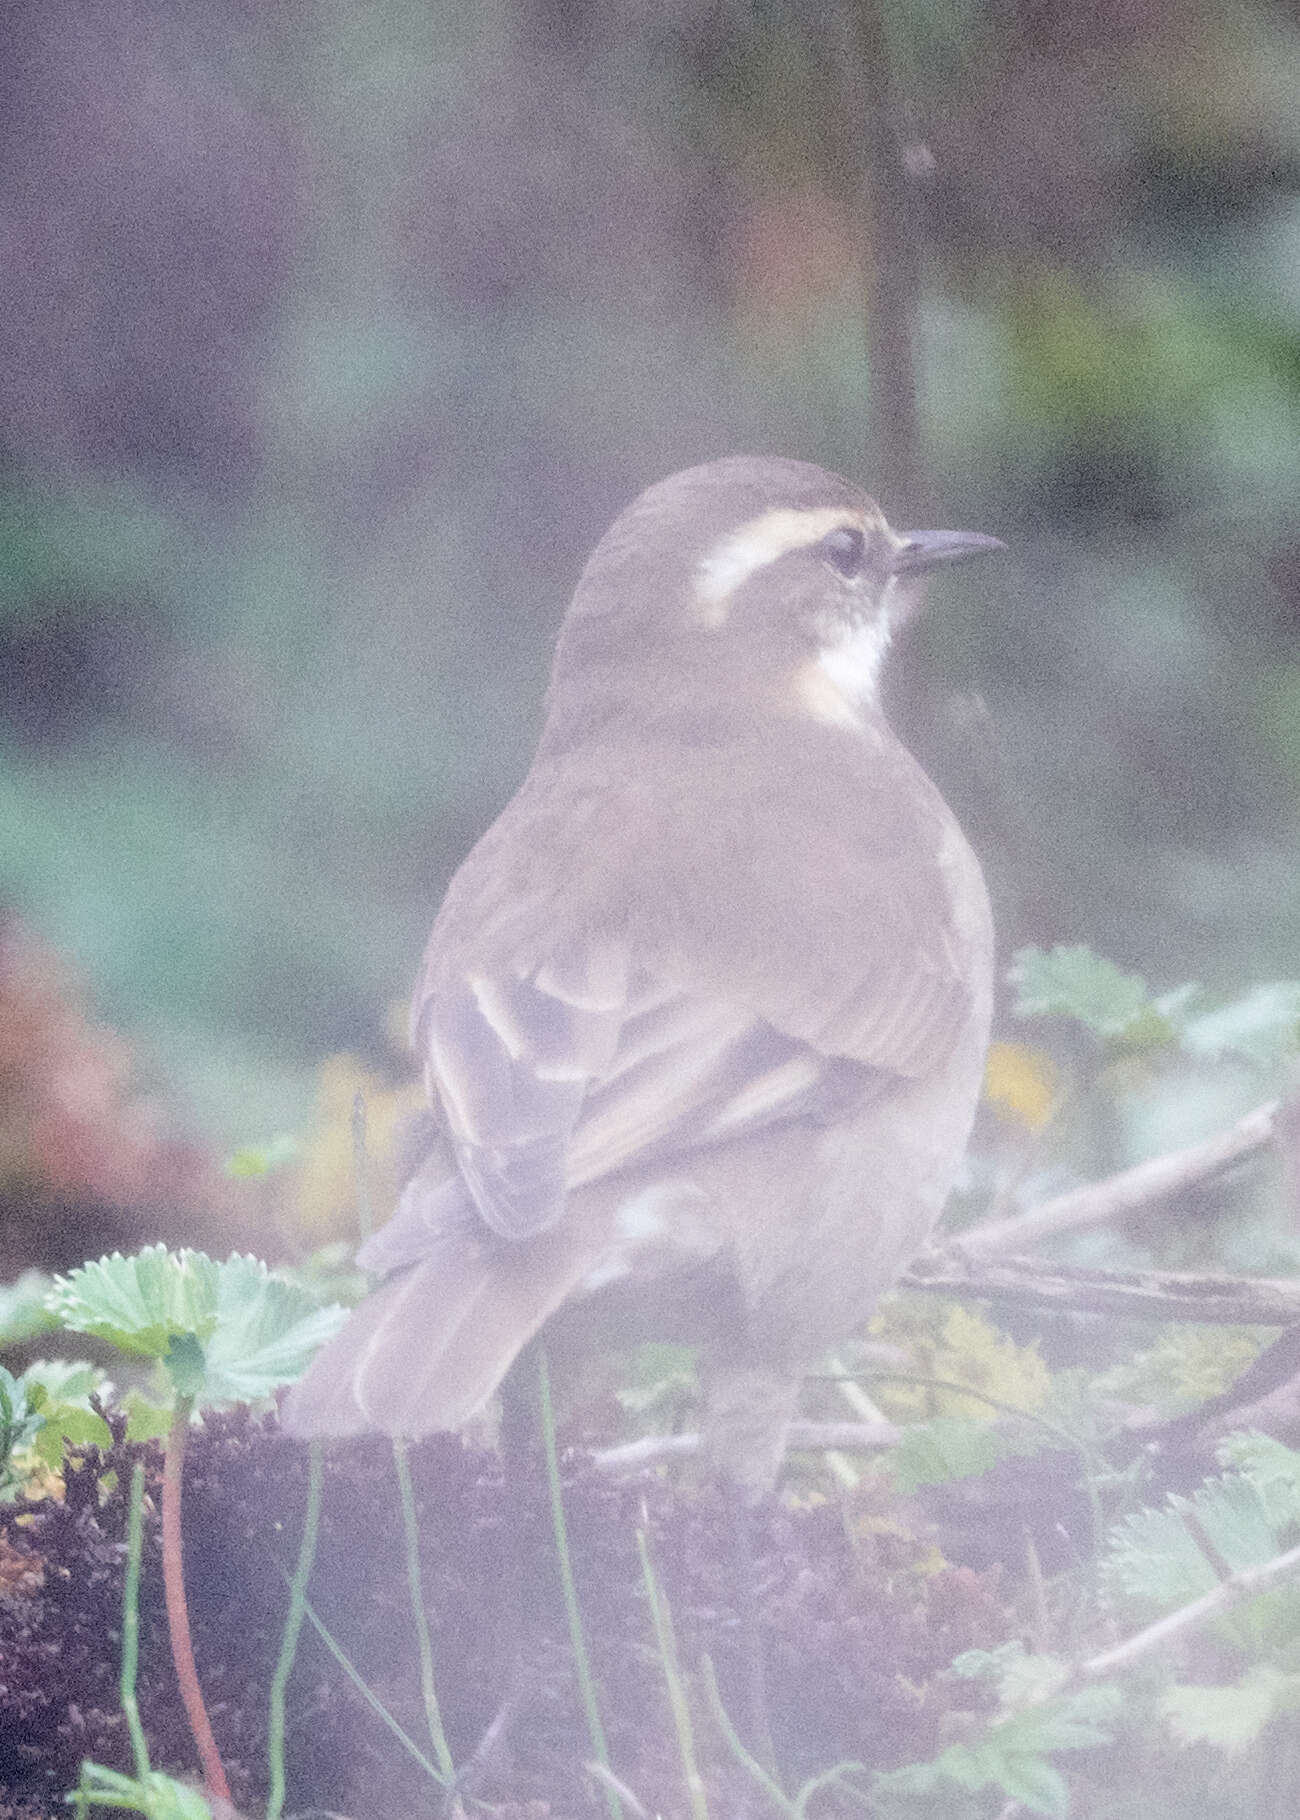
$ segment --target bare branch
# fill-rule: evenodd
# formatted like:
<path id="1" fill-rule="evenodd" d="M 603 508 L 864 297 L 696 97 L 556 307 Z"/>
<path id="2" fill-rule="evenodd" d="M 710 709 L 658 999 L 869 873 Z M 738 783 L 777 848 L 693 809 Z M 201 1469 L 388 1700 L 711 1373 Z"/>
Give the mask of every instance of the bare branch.
<path id="1" fill-rule="evenodd" d="M 901 1437 L 901 1430 L 892 1423 L 882 1420 L 874 1423 L 794 1421 L 790 1426 L 787 1438 L 787 1451 L 807 1451 L 878 1452 L 895 1445 Z M 593 1453 L 592 1460 L 599 1469 L 614 1474 L 629 1473 L 643 1467 L 692 1456 L 700 1452 L 701 1436 L 694 1432 L 665 1436 L 653 1436 Z"/>
<path id="2" fill-rule="evenodd" d="M 1082 1664 L 1078 1672 L 1080 1678 L 1099 1679 L 1128 1668 L 1186 1634 L 1201 1629 L 1240 1604 L 1300 1572 L 1300 1545 L 1260 1565 L 1236 1571 L 1200 1598 L 1172 1612 L 1116 1646 L 1102 1652 Z"/>
<path id="3" fill-rule="evenodd" d="M 953 1243 L 972 1258 L 1025 1249 L 1048 1237 L 1129 1216 L 1161 1202 L 1220 1173 L 1266 1147 L 1272 1141 L 1281 1103 L 1273 1100 L 1252 1110 L 1229 1128 L 1193 1146 L 1142 1162 L 1094 1184 L 1053 1197 L 1013 1218 L 987 1222 L 964 1233 Z"/>
<path id="4" fill-rule="evenodd" d="M 1027 1257 L 969 1259 L 962 1248 L 955 1246 L 917 1258 L 899 1281 L 906 1288 L 1050 1309 L 1155 1320 L 1237 1325 L 1288 1326 L 1300 1320 L 1300 1279 L 1263 1279 L 1150 1271 L 1114 1272 L 1070 1266 Z"/>

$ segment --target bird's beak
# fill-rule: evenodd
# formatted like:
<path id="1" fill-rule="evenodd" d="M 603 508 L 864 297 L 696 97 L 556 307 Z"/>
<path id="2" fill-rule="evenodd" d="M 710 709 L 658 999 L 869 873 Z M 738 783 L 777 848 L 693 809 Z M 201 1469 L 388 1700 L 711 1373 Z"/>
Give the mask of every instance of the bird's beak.
<path id="1" fill-rule="evenodd" d="M 892 561 L 892 573 L 897 576 L 920 574 L 934 567 L 1005 549 L 1005 544 L 995 537 L 973 532 L 940 530 L 924 530 L 901 533 L 901 543 Z"/>

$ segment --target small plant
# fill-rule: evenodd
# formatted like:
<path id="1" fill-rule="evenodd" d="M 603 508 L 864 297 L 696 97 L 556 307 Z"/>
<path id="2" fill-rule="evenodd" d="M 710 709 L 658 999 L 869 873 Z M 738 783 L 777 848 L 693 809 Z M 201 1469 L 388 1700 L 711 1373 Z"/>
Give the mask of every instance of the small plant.
<path id="1" fill-rule="evenodd" d="M 230 1805 L 230 1789 L 204 1701 L 194 1658 L 183 1571 L 182 1506 L 184 1456 L 191 1422 L 196 1409 L 261 1398 L 300 1375 L 312 1353 L 342 1323 L 342 1309 L 317 1307 L 303 1290 L 275 1278 L 259 1260 L 236 1254 L 221 1264 L 198 1251 L 173 1252 L 158 1244 L 128 1258 L 116 1253 L 56 1279 L 48 1303 L 62 1328 L 98 1337 L 125 1353 L 159 1361 L 170 1393 L 171 1415 L 164 1450 L 162 1513 L 163 1570 L 169 1635 L 179 1686 L 202 1767 L 209 1803 Z M 84 1800 L 106 1803 L 113 1773 L 93 1768 Z M 159 1788 L 144 1781 L 148 1766 L 136 1764 L 142 1799 L 161 1800 Z M 160 1820 L 184 1808 L 138 1807 Z"/>

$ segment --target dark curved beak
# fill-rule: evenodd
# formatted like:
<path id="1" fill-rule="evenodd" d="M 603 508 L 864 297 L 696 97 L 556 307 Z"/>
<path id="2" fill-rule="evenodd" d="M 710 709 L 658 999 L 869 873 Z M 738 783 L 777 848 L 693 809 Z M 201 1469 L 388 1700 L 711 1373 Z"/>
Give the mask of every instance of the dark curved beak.
<path id="1" fill-rule="evenodd" d="M 903 541 L 892 562 L 892 573 L 896 575 L 918 574 L 940 565 L 955 562 L 1005 549 L 1005 544 L 995 537 L 973 532 L 938 530 L 901 532 Z"/>

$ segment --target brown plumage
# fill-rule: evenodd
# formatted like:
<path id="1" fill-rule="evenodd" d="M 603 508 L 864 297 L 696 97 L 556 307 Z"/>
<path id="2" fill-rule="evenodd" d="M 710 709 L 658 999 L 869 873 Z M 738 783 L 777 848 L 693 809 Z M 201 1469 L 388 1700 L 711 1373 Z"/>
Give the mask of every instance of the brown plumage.
<path id="1" fill-rule="evenodd" d="M 893 534 L 871 501 L 840 479 L 801 463 L 739 458 L 680 473 L 648 491 L 617 521 L 590 558 L 561 633 L 542 740 L 524 785 L 454 878 L 433 930 L 413 1006 L 413 1037 L 448 1144 L 408 1185 L 393 1220 L 362 1249 L 361 1263 L 387 1277 L 287 1400 L 285 1421 L 300 1434 L 382 1429 L 408 1435 L 461 1423 L 488 1399 L 519 1349 L 559 1306 L 638 1296 L 666 1336 L 687 1325 L 709 1350 L 713 1451 L 739 1477 L 757 1485 L 775 1471 L 800 1372 L 862 1319 L 937 1217 L 960 1159 L 978 1092 L 990 1005 L 993 936 L 980 870 L 945 803 L 882 719 L 876 682 L 891 631 L 916 606 L 920 570 L 994 544 L 966 533 Z"/>

